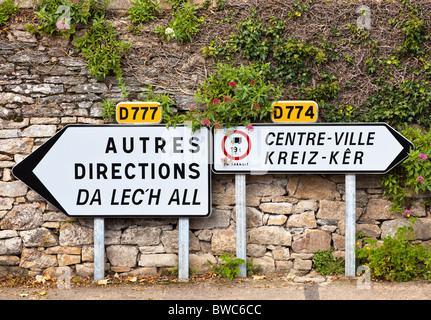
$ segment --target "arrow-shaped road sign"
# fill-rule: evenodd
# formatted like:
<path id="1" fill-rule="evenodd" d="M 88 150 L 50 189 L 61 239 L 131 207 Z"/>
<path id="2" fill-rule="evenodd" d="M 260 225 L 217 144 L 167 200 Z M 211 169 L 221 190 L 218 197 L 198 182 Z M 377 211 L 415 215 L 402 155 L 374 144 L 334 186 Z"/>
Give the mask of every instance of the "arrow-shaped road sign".
<path id="1" fill-rule="evenodd" d="M 210 153 L 210 140 L 209 129 L 203 128 L 193 134 L 189 128 L 181 127 L 167 129 L 164 125 L 71 125 L 64 128 L 21 162 L 13 168 L 13 174 L 63 212 L 71 216 L 97 216 L 102 217 L 127 216 L 188 217 L 208 216 L 211 210 Z M 252 131 L 244 127 L 227 130 L 213 129 L 213 172 L 218 173 L 381 173 L 386 173 L 407 157 L 410 150 L 414 148 L 413 144 L 385 123 L 288 125 L 284 124 L 255 125 Z"/>
<path id="2" fill-rule="evenodd" d="M 360 123 L 332 124 L 327 123 L 323 124 L 289 124 L 254 125 L 253 131 L 243 127 L 228 130 L 222 129 L 213 129 L 213 172 L 218 173 L 341 173 L 347 174 L 366 173 L 386 173 L 407 157 L 409 151 L 414 148 L 413 144 L 387 124 L 383 123 Z"/>
<path id="3" fill-rule="evenodd" d="M 13 168 L 13 174 L 63 212 L 71 216 L 125 217 L 130 216 L 188 217 L 209 216 L 211 209 L 211 191 L 209 153 L 210 132 L 206 127 L 193 134 L 190 129 L 181 126 L 167 129 L 165 125 L 71 125 L 64 128 Z"/>

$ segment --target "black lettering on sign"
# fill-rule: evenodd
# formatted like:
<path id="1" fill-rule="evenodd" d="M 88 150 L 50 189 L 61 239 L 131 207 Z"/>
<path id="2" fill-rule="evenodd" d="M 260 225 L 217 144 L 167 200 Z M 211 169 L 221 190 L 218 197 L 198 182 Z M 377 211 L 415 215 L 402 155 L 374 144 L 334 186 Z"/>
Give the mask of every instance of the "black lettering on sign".
<path id="1" fill-rule="evenodd" d="M 169 199 L 168 205 L 171 205 L 174 201 L 175 203 L 175 204 L 179 205 L 179 191 L 178 189 L 174 189 L 174 191 L 171 196 L 170 201 Z"/>
<path id="2" fill-rule="evenodd" d="M 337 151 L 338 152 L 331 151 L 330 160 L 329 164 L 332 164 L 334 162 L 336 164 L 338 164 L 336 157 L 337 156 L 339 152 Z"/>
<path id="3" fill-rule="evenodd" d="M 343 136 L 344 136 L 345 132 L 341 132 L 340 137 L 338 132 L 335 132 L 335 137 L 336 145 L 339 145 Z"/>
<path id="4" fill-rule="evenodd" d="M 271 158 L 274 153 L 274 151 L 270 152 L 267 152 L 266 155 L 265 160 L 265 164 L 273 164 L 272 160 Z"/>
<path id="5" fill-rule="evenodd" d="M 79 189 L 78 192 L 77 200 L 76 204 L 79 205 L 83 205 L 87 202 L 89 197 L 89 193 L 88 190 L 84 189 Z"/>
<path id="6" fill-rule="evenodd" d="M 152 200 L 155 199 L 155 205 L 158 205 L 159 204 L 160 196 L 161 189 L 157 189 L 157 193 L 155 194 L 153 194 L 154 189 L 151 189 L 150 192 L 149 198 L 148 205 L 151 205 L 152 204 Z"/>
<path id="7" fill-rule="evenodd" d="M 86 189 L 79 189 L 78 192 L 76 205 L 83 205 L 87 204 L 88 200 L 90 199 L 90 192 Z M 99 205 L 103 204 L 101 202 L 101 196 L 100 189 L 96 189 L 89 203 L 88 204 L 91 205 L 95 204 Z"/>
<path id="8" fill-rule="evenodd" d="M 272 145 L 273 143 L 273 141 L 268 142 L 270 141 L 268 139 L 270 136 L 275 137 L 275 134 L 273 132 L 269 132 L 266 137 L 265 139 L 265 143 L 268 145 Z"/>
<path id="9" fill-rule="evenodd" d="M 129 164 L 126 164 L 125 169 L 125 174 L 126 178 L 130 179 L 134 179 L 136 175 L 129 172 L 129 168 L 133 168 L 134 169 L 136 168 L 135 164 L 131 163 L 127 163 Z"/>
<path id="10" fill-rule="evenodd" d="M 312 132 L 279 132 L 276 134 L 270 131 L 265 138 L 265 143 L 268 145 L 274 145 L 278 146 L 289 145 L 291 146 L 296 145 L 301 145 L 305 142 L 305 145 L 324 145 L 325 136 L 325 132 L 318 132 L 320 133 Z M 336 133 L 336 135 L 337 139 L 341 140 Z"/>
<path id="11" fill-rule="evenodd" d="M 286 158 L 288 154 L 287 152 L 283 151 L 282 150 L 279 154 L 278 160 L 278 164 L 282 164 L 286 164 Z M 283 163 L 282 162 L 283 160 Z"/>
<path id="12" fill-rule="evenodd" d="M 132 199 L 132 203 L 135 205 L 139 205 L 144 201 L 141 199 L 137 200 L 136 198 L 138 194 L 138 193 L 142 195 L 144 195 L 145 192 L 141 189 L 137 189 L 133 194 Z"/>
<path id="13" fill-rule="evenodd" d="M 309 102 L 291 101 L 289 102 L 279 102 L 278 105 L 272 104 L 272 120 L 275 122 L 308 122 L 317 120 L 317 104 L 314 102 Z"/>
<path id="14" fill-rule="evenodd" d="M 130 195 L 131 189 L 123 189 L 123 192 L 121 201 L 121 205 L 127 205 L 130 203 L 127 201 L 130 197 Z"/>
<path id="15" fill-rule="evenodd" d="M 115 188 L 112 193 L 111 202 L 110 204 L 113 205 L 119 205 L 119 202 L 115 201 L 116 193 L 117 192 Z"/>
<path id="16" fill-rule="evenodd" d="M 314 160 L 313 162 L 314 158 L 318 155 L 318 152 L 316 151 L 310 151 L 310 152 L 312 155 L 311 159 L 309 159 L 308 164 L 311 165 L 315 165 L 317 164 Z"/>
<path id="17" fill-rule="evenodd" d="M 173 140 L 173 153 L 183 153 L 182 143 L 183 139 L 183 137 L 174 137 Z"/>
<path id="18" fill-rule="evenodd" d="M 314 109 L 313 106 L 309 106 L 305 114 L 305 116 L 306 116 L 312 119 L 315 117 Z"/>
<path id="19" fill-rule="evenodd" d="M 375 144 L 370 141 L 374 140 L 374 138 L 375 132 L 370 132 L 369 134 L 368 132 L 367 145 L 372 145 Z"/>
<path id="20" fill-rule="evenodd" d="M 291 161 L 290 163 L 294 165 L 299 164 L 297 163 L 298 157 L 298 153 L 300 152 L 296 151 L 293 151 L 291 157 Z"/>
<path id="21" fill-rule="evenodd" d="M 120 107 L 119 109 L 120 115 L 120 120 L 126 120 L 128 117 L 128 109 L 124 107 Z"/>
<path id="22" fill-rule="evenodd" d="M 357 163 L 362 165 L 363 162 L 362 161 L 363 155 L 364 157 L 364 152 L 360 151 L 357 151 L 355 154 L 354 164 L 358 164 Z"/>
<path id="23" fill-rule="evenodd" d="M 193 172 L 194 174 L 195 175 L 189 174 L 188 178 L 189 177 L 191 179 L 198 179 L 200 176 L 200 171 L 198 169 L 194 169 L 196 168 L 194 167 L 199 168 L 199 164 L 197 163 L 191 163 L 189 166 L 189 170 Z"/>
<path id="24" fill-rule="evenodd" d="M 112 179 L 120 179 L 122 178 L 120 174 L 120 168 L 122 164 L 120 163 L 112 163 Z"/>
<path id="25" fill-rule="evenodd" d="M 85 174 L 85 166 L 81 163 L 75 163 L 75 179 L 80 179 L 84 178 Z"/>
<path id="26" fill-rule="evenodd" d="M 161 149 L 161 152 L 165 153 L 165 152 L 164 148 L 166 144 L 166 140 L 164 138 L 160 137 L 156 137 L 155 140 L 155 152 L 158 153 Z"/>
<path id="27" fill-rule="evenodd" d="M 193 192 L 193 196 L 191 196 L 188 189 L 182 190 L 182 197 L 180 189 L 174 189 L 174 190 L 169 200 L 168 205 L 200 205 L 201 203 L 197 200 L 198 194 L 198 189 L 194 189 Z"/>
<path id="28" fill-rule="evenodd" d="M 200 205 L 201 203 L 197 201 L 198 189 L 195 189 L 194 192 L 193 198 L 192 205 Z"/>
<path id="29" fill-rule="evenodd" d="M 170 173 L 170 168 L 168 164 L 164 163 L 161 163 L 159 167 L 159 172 L 158 172 L 161 179 L 167 179 L 169 177 Z"/>
<path id="30" fill-rule="evenodd" d="M 127 138 L 125 137 L 123 137 L 123 150 L 125 153 L 129 153 L 133 152 L 134 148 L 134 138 L 132 137 L 130 137 L 130 140 L 129 147 L 127 147 Z"/>
<path id="31" fill-rule="evenodd" d="M 281 119 L 283 112 L 281 107 L 279 106 L 274 106 L 273 109 L 273 118 L 276 119 Z"/>
<path id="32" fill-rule="evenodd" d="M 149 137 L 140 137 L 139 140 L 142 141 L 142 153 L 146 153 L 146 144 L 149 139 Z"/>
<path id="33" fill-rule="evenodd" d="M 188 150 L 192 153 L 196 153 L 200 151 L 200 147 L 198 143 L 195 143 L 195 141 L 199 141 L 199 138 L 197 137 L 191 137 L 189 140 L 189 144 L 193 147 L 195 147 L 195 149 L 190 149 Z"/>
<path id="34" fill-rule="evenodd" d="M 349 164 L 350 154 L 351 152 L 349 148 L 344 152 L 343 161 L 342 163 L 345 164 Z"/>
<path id="35" fill-rule="evenodd" d="M 113 153 L 117 153 L 116 147 L 115 144 L 114 139 L 113 137 L 109 137 L 108 140 L 107 146 L 105 152 L 106 153 L 110 153 L 108 152 L 113 151 Z"/>
<path id="36" fill-rule="evenodd" d="M 372 145 L 375 143 L 373 142 L 374 138 L 375 132 L 370 132 L 367 134 L 366 143 L 363 136 L 363 132 L 335 132 L 335 141 L 336 145 L 340 145 L 341 144 L 353 146 L 358 145 Z"/>
<path id="37" fill-rule="evenodd" d="M 131 204 L 135 205 L 139 205 L 143 203 L 144 199 L 145 191 L 142 189 L 137 189 L 132 192 L 132 190 L 130 189 L 124 189 L 121 191 L 119 191 L 119 199 L 117 199 L 117 191 L 115 188 L 112 192 L 111 200 L 110 204 L 113 205 L 131 205 Z"/>

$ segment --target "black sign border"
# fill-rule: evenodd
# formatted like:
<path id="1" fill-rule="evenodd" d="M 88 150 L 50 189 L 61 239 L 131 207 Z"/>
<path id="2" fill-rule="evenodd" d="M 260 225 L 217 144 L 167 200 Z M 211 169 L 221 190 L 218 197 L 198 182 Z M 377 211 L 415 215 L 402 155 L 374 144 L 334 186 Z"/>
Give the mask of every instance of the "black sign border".
<path id="1" fill-rule="evenodd" d="M 130 124 L 68 124 L 60 130 L 57 133 L 31 153 L 24 159 L 12 168 L 13 175 L 37 193 L 43 198 L 69 217 L 78 218 L 205 218 L 210 216 L 212 211 L 212 182 L 211 167 L 212 139 L 212 135 L 209 129 L 205 127 L 205 129 L 209 130 L 208 135 L 209 144 L 208 157 L 208 204 L 207 213 L 199 215 L 194 214 L 168 215 L 151 214 L 151 213 L 139 215 L 125 215 L 117 214 L 113 215 L 95 214 L 81 214 L 77 215 L 68 213 L 52 194 L 38 178 L 33 171 L 40 162 L 64 133 L 68 128 L 85 127 L 124 127 L 131 127 L 135 128 L 140 127 L 156 127 L 175 128 L 173 127 L 168 127 L 164 124 L 148 124 L 144 125 Z M 187 127 L 183 125 L 178 125 L 175 127 Z"/>
<path id="2" fill-rule="evenodd" d="M 385 174 L 391 170 L 400 163 L 407 158 L 410 151 L 415 149 L 413 143 L 408 140 L 398 132 L 386 123 L 377 122 L 375 123 L 300 123 L 302 124 L 294 123 L 262 123 L 252 124 L 253 127 L 306 127 L 317 126 L 315 127 L 336 126 L 385 126 L 399 143 L 402 145 L 403 149 L 387 168 L 382 171 L 363 171 L 341 170 L 328 171 L 322 170 L 311 171 L 309 170 L 304 171 L 298 170 L 293 171 L 287 170 L 283 171 L 277 170 L 229 170 L 217 171 L 214 166 L 215 162 L 214 156 L 215 150 L 212 151 L 212 172 L 215 174 L 248 174 L 252 175 L 273 174 L 352 174 Z M 220 130 L 212 127 L 211 133 L 212 133 L 213 147 L 214 149 L 214 138 L 215 130 Z"/>

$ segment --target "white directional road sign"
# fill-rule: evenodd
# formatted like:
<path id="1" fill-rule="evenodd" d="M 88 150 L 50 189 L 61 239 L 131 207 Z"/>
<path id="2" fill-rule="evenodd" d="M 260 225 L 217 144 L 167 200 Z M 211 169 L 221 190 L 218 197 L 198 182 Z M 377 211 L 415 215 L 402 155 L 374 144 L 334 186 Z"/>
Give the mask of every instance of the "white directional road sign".
<path id="1" fill-rule="evenodd" d="M 231 129 L 213 129 L 213 172 L 218 173 L 320 173 L 386 173 L 407 157 L 408 152 L 414 148 L 413 144 L 388 125 L 384 123 L 360 123 L 326 124 L 287 124 L 255 125 L 253 130 L 242 127 Z"/>
<path id="2" fill-rule="evenodd" d="M 199 217 L 209 216 L 211 209 L 211 190 L 209 154 L 210 148 L 210 132 L 206 127 L 194 133 L 186 127 L 167 128 L 163 125 L 71 125 L 64 128 L 13 168 L 13 174 L 67 215 L 72 216 L 122 217 L 129 216 Z"/>

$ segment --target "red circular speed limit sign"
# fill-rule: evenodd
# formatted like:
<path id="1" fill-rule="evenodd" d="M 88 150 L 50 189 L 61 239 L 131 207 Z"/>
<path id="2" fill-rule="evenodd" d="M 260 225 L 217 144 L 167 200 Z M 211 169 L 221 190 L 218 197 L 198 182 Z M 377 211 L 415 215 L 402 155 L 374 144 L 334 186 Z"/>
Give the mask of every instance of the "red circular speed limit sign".
<path id="1" fill-rule="evenodd" d="M 251 148 L 251 142 L 249 136 L 244 132 L 240 130 L 235 130 L 229 135 L 225 135 L 222 141 L 222 149 L 225 156 L 232 160 L 241 160 L 248 156 L 250 152 Z"/>

